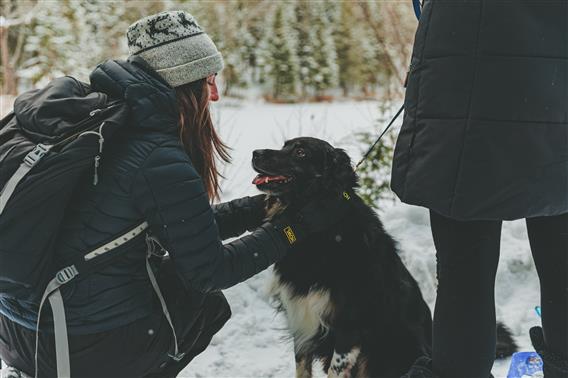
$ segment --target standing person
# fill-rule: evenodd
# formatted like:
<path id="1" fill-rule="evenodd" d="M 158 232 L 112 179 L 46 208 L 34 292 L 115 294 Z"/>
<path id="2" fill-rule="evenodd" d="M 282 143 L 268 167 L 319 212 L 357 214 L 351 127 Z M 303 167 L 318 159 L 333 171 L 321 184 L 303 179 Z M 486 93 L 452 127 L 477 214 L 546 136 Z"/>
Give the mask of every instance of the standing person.
<path id="1" fill-rule="evenodd" d="M 417 30 L 406 92 L 404 121 L 395 149 L 392 176 L 392 188 L 403 202 L 430 208 L 431 227 L 437 254 L 438 288 L 434 314 L 432 361 L 425 358 L 418 361 L 407 377 L 489 377 L 495 354 L 495 319 L 494 286 L 498 262 L 502 221 L 525 218 L 532 252 L 541 287 L 542 326 L 531 330 L 533 345 L 544 361 L 545 378 L 568 377 L 568 2 L 559 0 L 537 1 L 450 1 L 426 0 Z"/>
<path id="2" fill-rule="evenodd" d="M 106 243 L 146 220 L 155 239 L 149 239 L 150 244 L 159 243 L 170 253 L 168 258 L 153 266 L 177 336 L 176 343 L 153 289 L 146 265 L 146 243 L 143 237 L 134 238 L 119 248 L 125 249 L 110 265 L 61 288 L 66 310 L 69 337 L 71 376 L 76 377 L 174 377 L 196 356 L 206 348 L 212 337 L 230 317 L 229 306 L 220 290 L 242 282 L 285 256 L 292 248 L 282 229 L 302 227 L 302 236 L 321 230 L 339 220 L 342 211 L 322 203 L 309 204 L 297 213 L 283 214 L 266 223 L 263 196 L 247 197 L 211 207 L 210 201 L 218 197 L 219 186 L 216 156 L 228 162 L 227 148 L 215 133 L 208 107 L 210 102 L 220 100 L 215 76 L 223 67 L 222 57 L 213 42 L 189 13 L 173 10 L 146 17 L 130 26 L 127 33 L 130 56 L 128 61 L 106 61 L 91 73 L 91 92 L 74 80 L 67 80 L 71 99 L 38 104 L 16 101 L 15 111 L 19 124 L 50 122 L 54 116 L 70 109 L 76 114 L 88 113 L 94 99 L 121 98 L 129 108 L 128 125 L 106 142 L 97 186 L 89 174 L 76 192 L 68 208 L 57 243 L 57 257 L 61 266 Z M 35 332 L 38 304 L 0 296 L 0 357 L 9 365 L 29 375 L 34 373 Z M 44 310 L 39 335 L 39 376 L 56 376 L 52 314 Z M 224 245 L 221 240 L 243 234 L 247 229 L 253 232 Z M 179 345 L 179 353 L 173 357 L 174 344 Z"/>

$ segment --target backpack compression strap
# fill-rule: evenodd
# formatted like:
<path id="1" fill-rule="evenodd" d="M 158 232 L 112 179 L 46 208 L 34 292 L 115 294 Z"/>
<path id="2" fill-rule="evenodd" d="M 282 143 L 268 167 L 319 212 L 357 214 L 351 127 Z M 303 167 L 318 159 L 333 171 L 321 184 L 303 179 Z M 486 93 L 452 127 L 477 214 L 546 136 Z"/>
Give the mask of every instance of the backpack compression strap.
<path id="1" fill-rule="evenodd" d="M 144 232 L 148 227 L 148 222 L 143 223 L 127 232 L 110 242 L 92 251 L 85 255 L 81 263 L 68 266 L 60 270 L 47 286 L 40 303 L 36 328 L 35 361 L 35 377 L 37 378 L 38 374 L 38 358 L 39 328 L 41 312 L 46 299 L 49 299 L 53 314 L 57 367 L 57 376 L 61 378 L 70 378 L 70 360 L 66 320 L 63 300 L 60 291 L 60 287 L 69 282 L 82 273 L 83 276 L 95 269 L 87 263 L 94 258 L 104 254 L 126 243 Z M 157 295 L 161 305 L 163 313 L 167 320 L 172 331 L 174 340 L 174 354 L 169 356 L 178 362 L 185 354 L 179 353 L 176 333 L 170 315 L 154 274 L 149 264 L 148 258 L 154 253 L 154 242 L 162 248 L 157 239 L 147 234 L 146 239 L 148 248 L 146 262 L 146 266 L 148 275 L 153 288 Z"/>

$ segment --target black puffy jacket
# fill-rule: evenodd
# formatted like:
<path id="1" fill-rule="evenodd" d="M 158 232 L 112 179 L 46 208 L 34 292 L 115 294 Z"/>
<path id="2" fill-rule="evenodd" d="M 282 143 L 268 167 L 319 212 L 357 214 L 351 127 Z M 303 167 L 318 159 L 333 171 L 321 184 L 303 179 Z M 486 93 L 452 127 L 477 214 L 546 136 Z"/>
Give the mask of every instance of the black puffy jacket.
<path id="1" fill-rule="evenodd" d="M 501 220 L 556 215 L 568 212 L 568 0 L 529 1 L 473 0 L 460 1 L 426 0 L 417 31 L 405 99 L 405 114 L 395 151 L 392 174 L 392 188 L 404 202 L 427 207 L 445 216 L 462 220 L 479 219 Z"/>
<path id="2" fill-rule="evenodd" d="M 205 292 L 230 287 L 261 271 L 285 255 L 288 248 L 283 236 L 269 223 L 265 223 L 250 234 L 223 245 L 222 239 L 240 234 L 257 224 L 258 218 L 247 213 L 246 200 L 211 207 L 202 180 L 194 168 L 179 139 L 175 92 L 137 57 L 128 62 L 108 61 L 98 66 L 91 75 L 91 89 L 125 100 L 130 109 L 128 126 L 105 144 L 99 172 L 99 183 L 93 187 L 92 175 L 87 176 L 77 191 L 68 210 L 58 242 L 58 256 L 62 265 L 111 240 L 145 220 L 149 223 L 152 234 L 158 237 L 170 254 L 181 280 L 190 290 Z M 63 287 L 62 292 L 66 308 L 68 327 L 71 334 L 97 333 L 124 325 L 148 315 L 152 310 L 161 311 L 155 304 L 156 297 L 149 281 L 145 266 L 146 248 L 144 238 L 140 237 L 119 248 L 128 249 L 109 266 L 83 279 Z M 1 312 L 28 328 L 35 329 L 37 306 L 2 297 L 0 301 Z M 46 311 L 42 318 L 42 329 L 51 329 L 50 312 Z"/>

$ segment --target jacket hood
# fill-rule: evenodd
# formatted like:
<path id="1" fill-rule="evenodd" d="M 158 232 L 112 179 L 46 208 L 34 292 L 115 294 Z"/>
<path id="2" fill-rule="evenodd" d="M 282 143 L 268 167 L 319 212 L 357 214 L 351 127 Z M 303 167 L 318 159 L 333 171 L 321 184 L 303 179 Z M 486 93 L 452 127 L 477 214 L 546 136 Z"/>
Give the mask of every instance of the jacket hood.
<path id="1" fill-rule="evenodd" d="M 54 139 L 68 129 L 82 120 L 88 118 L 91 111 L 105 106 L 108 101 L 108 96 L 104 93 L 92 92 L 87 84 L 81 82 L 71 77 L 66 76 L 54 80 L 42 89 L 28 91 L 17 97 L 14 104 L 14 113 L 18 121 L 19 127 L 27 134 L 38 140 L 49 141 Z"/>
<path id="2" fill-rule="evenodd" d="M 177 128 L 177 102 L 175 90 L 170 86 L 139 56 L 132 56 L 127 61 L 109 60 L 97 66 L 90 75 L 91 86 L 93 90 L 104 93 L 111 97 L 123 99 L 130 108 L 130 120 L 138 127 L 154 128 L 159 127 L 163 130 L 165 128 Z M 155 121 L 156 115 L 162 120 L 158 125 Z"/>

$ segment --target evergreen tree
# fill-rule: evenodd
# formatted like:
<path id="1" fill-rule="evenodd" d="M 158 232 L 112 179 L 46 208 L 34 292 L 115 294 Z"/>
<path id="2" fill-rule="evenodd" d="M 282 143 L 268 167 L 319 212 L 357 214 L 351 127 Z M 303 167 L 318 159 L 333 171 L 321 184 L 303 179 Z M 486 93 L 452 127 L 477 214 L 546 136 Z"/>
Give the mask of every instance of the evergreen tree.
<path id="1" fill-rule="evenodd" d="M 125 31 L 132 22 L 146 15 L 160 11 L 159 3 L 143 3 L 134 8 L 127 7 L 128 3 L 99 0 L 78 1 L 70 0 L 63 0 L 55 2 L 42 2 L 34 9 L 35 17 L 29 28 L 24 53 L 25 59 L 19 70 L 20 77 L 35 85 L 42 85 L 53 78 L 65 75 L 71 75 L 83 81 L 88 81 L 88 77 L 93 68 L 102 61 L 109 58 L 124 58 L 127 54 Z"/>
<path id="2" fill-rule="evenodd" d="M 360 72 L 360 84 L 364 94 L 367 95 L 372 95 L 379 82 L 379 77 L 384 69 L 380 57 L 380 52 L 378 44 L 375 43 L 372 37 L 367 29 L 360 30 L 361 40 L 361 56 L 362 54 L 364 64 L 358 65 Z"/>
<path id="3" fill-rule="evenodd" d="M 356 86 L 360 86 L 363 80 L 361 69 L 364 63 L 364 59 L 361 46 L 363 42 L 356 37 L 354 29 L 358 29 L 358 21 L 355 16 L 352 4 L 348 2 L 341 2 L 339 18 L 335 35 L 335 41 L 337 52 L 338 78 L 339 85 L 346 97 Z"/>
<path id="4" fill-rule="evenodd" d="M 264 91 L 276 99 L 297 100 L 299 94 L 303 97 L 325 94 L 340 87 L 346 95 L 355 94 L 360 90 L 369 95 L 375 93 L 377 88 L 392 85 L 391 78 L 401 76 L 397 67 L 406 66 L 409 47 L 405 49 L 412 28 L 394 27 L 382 22 L 385 13 L 392 14 L 392 8 L 377 2 L 366 2 L 327 0 L 208 0 L 157 0 L 153 1 L 105 0 L 33 0 L 22 2 L 15 0 L 5 0 L 1 3 L 0 36 L 3 88 L 5 93 L 13 93 L 39 85 L 59 75 L 72 75 L 86 81 L 93 66 L 108 58 L 125 58 L 127 54 L 125 31 L 130 24 L 140 18 L 164 10 L 183 9 L 194 15 L 217 45 L 225 60 L 225 69 L 222 73 L 225 85 L 225 94 L 237 95 L 240 88 L 262 85 Z M 405 13 L 397 10 L 394 14 L 400 18 Z"/>
<path id="5" fill-rule="evenodd" d="M 270 24 L 271 28 L 267 42 L 267 46 L 268 52 L 267 56 L 268 60 L 266 63 L 267 75 L 270 79 L 272 88 L 272 95 L 274 99 L 289 99 L 296 94 L 299 67 L 295 43 L 296 39 L 295 34 L 291 26 L 294 21 L 293 3 L 282 2 L 277 5 Z"/>
<path id="6" fill-rule="evenodd" d="M 315 48 L 313 50 L 313 55 L 316 65 L 316 72 L 312 79 L 314 88 L 316 95 L 323 95 L 326 89 L 336 88 L 338 84 L 338 73 L 337 56 L 333 32 L 335 25 L 330 18 L 328 11 L 329 2 L 318 2 L 312 4 L 312 25 L 314 36 L 312 44 Z"/>
<path id="7" fill-rule="evenodd" d="M 19 71 L 20 77 L 33 83 L 46 82 L 56 77 L 71 74 L 78 64 L 74 58 L 73 50 L 76 43 L 77 31 L 73 28 L 68 16 L 72 13 L 67 0 L 48 4 L 42 2 L 34 9 L 36 16 L 30 26 L 25 48 L 25 59 Z"/>
<path id="8" fill-rule="evenodd" d="M 301 88 L 302 96 L 306 97 L 314 85 L 313 78 L 317 73 L 317 64 L 314 57 L 314 48 L 313 44 L 314 38 L 314 30 L 311 26 L 312 19 L 311 18 L 310 5 L 308 1 L 300 0 L 295 4 L 296 22 L 294 26 L 297 37 L 297 51 L 299 66 L 299 79 Z"/>

